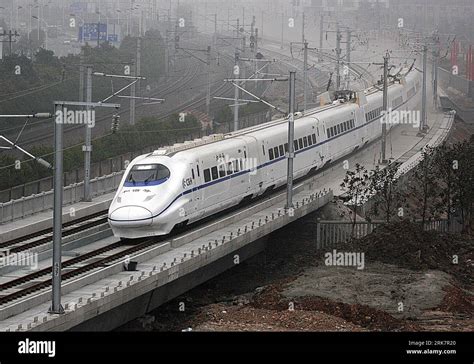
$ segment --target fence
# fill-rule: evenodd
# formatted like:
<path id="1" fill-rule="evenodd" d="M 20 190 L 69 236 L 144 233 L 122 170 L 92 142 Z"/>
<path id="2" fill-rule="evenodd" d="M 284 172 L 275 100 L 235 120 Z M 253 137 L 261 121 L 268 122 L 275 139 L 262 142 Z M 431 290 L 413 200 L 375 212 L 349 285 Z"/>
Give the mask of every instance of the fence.
<path id="1" fill-rule="evenodd" d="M 48 191 L 3 203 L 0 203 L 0 224 L 13 221 L 19 219 L 47 210 L 52 209 L 54 204 L 54 199 L 53 190 Z M 109 175 L 95 178 L 91 180 L 91 195 L 95 197 L 115 191 L 119 185 L 123 175 L 123 171 L 119 172 L 115 172 Z M 83 199 L 84 190 L 83 185 L 83 181 L 79 183 L 75 183 L 64 188 L 63 201 L 64 206 L 79 202 Z"/>
<path id="2" fill-rule="evenodd" d="M 316 241 L 318 249 L 329 247 L 339 243 L 344 243 L 351 240 L 352 236 L 356 239 L 362 238 L 370 234 L 378 227 L 387 223 L 384 221 L 373 221 L 369 222 L 365 221 L 356 221 L 353 234 L 352 233 L 353 223 L 349 221 L 323 221 L 318 218 L 316 226 Z M 460 233 L 462 230 L 462 225 L 453 219 L 449 225 L 447 219 L 440 219 L 438 220 L 434 220 L 426 221 L 424 225 L 424 231 L 434 231 L 454 233 Z"/>

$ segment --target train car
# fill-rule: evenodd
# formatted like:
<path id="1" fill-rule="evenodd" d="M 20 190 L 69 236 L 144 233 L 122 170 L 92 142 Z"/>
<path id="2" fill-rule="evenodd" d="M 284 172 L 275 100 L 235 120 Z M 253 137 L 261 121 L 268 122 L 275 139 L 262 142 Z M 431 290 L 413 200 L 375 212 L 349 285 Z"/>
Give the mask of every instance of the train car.
<path id="1" fill-rule="evenodd" d="M 168 234 L 176 227 L 181 227 L 217 213 L 238 204 L 245 199 L 251 199 L 285 184 L 287 180 L 288 122 L 284 119 L 273 121 L 227 134 L 214 135 L 182 144 L 162 148 L 150 154 L 139 156 L 131 162 L 125 172 L 119 188 L 109 208 L 109 222 L 115 236 L 130 239 Z M 377 87 L 366 90 L 352 100 L 337 100 L 331 104 L 306 111 L 305 116 L 295 119 L 294 160 L 294 177 L 299 178 L 345 156 L 379 137 L 381 133 L 382 103 L 382 92 Z M 413 110 L 419 102 L 420 87 L 419 74 L 411 72 L 400 81 L 389 86 L 389 107 L 396 111 Z"/>

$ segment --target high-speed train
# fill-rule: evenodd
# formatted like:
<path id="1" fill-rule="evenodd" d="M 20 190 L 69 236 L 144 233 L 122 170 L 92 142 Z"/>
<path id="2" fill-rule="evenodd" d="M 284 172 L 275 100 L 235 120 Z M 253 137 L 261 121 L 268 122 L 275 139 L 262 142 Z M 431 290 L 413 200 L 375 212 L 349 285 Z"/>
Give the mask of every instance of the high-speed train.
<path id="1" fill-rule="evenodd" d="M 227 134 L 219 134 L 157 150 L 152 153 L 135 158 L 129 165 L 109 209 L 109 222 L 115 236 L 128 239 L 169 234 L 175 228 L 192 223 L 238 204 L 243 200 L 252 198 L 285 184 L 287 180 L 288 120 L 281 119 Z M 307 111 L 304 116 L 295 120 L 295 141 L 294 178 L 298 178 L 323 167 L 331 161 L 335 161 L 372 141 L 380 136 L 383 99 L 381 88 L 373 87 L 357 94 L 352 100 L 337 100 L 326 105 Z M 419 72 L 412 71 L 388 87 L 388 106 L 396 111 L 413 111 L 419 103 L 421 86 Z"/>

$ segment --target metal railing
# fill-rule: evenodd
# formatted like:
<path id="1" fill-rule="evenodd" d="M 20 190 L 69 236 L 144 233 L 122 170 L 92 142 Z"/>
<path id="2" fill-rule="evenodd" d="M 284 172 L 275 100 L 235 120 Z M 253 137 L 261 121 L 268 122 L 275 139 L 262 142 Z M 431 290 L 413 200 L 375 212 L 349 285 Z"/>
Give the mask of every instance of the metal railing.
<path id="1" fill-rule="evenodd" d="M 349 221 L 325 221 L 318 219 L 316 225 L 316 241 L 318 249 L 329 247 L 333 245 L 350 241 L 352 238 L 357 239 L 363 238 L 373 232 L 376 228 L 386 224 L 386 221 L 357 221 L 354 226 L 354 231 L 352 232 L 353 226 L 353 222 Z M 462 225 L 455 220 L 452 220 L 449 225 L 447 219 L 437 219 L 424 222 L 424 231 L 435 231 L 449 233 L 460 233 L 462 230 Z M 421 224 L 421 221 L 417 222 Z"/>
<path id="2" fill-rule="evenodd" d="M 53 191 L 49 191 L 40 193 L 3 203 L 0 203 L 0 224 L 24 218 L 40 212 L 52 209 L 54 200 Z M 123 171 L 111 173 L 113 174 L 95 178 L 91 180 L 91 191 L 93 197 L 95 197 L 113 192 L 118 188 L 123 175 Z M 75 183 L 65 187 L 63 196 L 64 205 L 68 205 L 79 202 L 83 199 L 84 191 L 83 182 Z"/>

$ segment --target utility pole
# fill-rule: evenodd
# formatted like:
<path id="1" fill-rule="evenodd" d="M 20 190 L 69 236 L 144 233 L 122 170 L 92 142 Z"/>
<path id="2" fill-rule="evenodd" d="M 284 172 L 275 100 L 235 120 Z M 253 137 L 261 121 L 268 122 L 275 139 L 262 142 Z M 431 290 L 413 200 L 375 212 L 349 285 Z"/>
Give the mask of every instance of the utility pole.
<path id="1" fill-rule="evenodd" d="M 289 104 L 288 127 L 288 152 L 287 156 L 288 160 L 287 167 L 287 200 L 286 204 L 285 209 L 289 210 L 289 209 L 293 208 L 292 198 L 293 182 L 293 170 L 294 148 L 294 122 L 295 100 L 295 91 L 296 71 L 290 71 L 289 90 Z"/>
<path id="2" fill-rule="evenodd" d="M 381 145 L 382 149 L 381 154 L 381 164 L 387 164 L 386 155 L 386 143 L 387 129 L 386 129 L 389 116 L 388 115 L 388 78 L 389 56 L 388 51 L 384 57 L 384 71 L 383 78 L 384 76 L 383 85 L 383 109 L 385 112 L 382 122 L 382 140 Z"/>
<path id="3" fill-rule="evenodd" d="M 435 109 L 438 107 L 438 65 L 440 53 L 439 38 L 440 37 L 435 34 L 435 38 L 434 40 L 435 42 L 433 50 L 433 102 Z"/>
<path id="4" fill-rule="evenodd" d="M 302 16 L 302 42 L 304 45 L 305 41 L 305 15 L 303 11 Z"/>
<path id="5" fill-rule="evenodd" d="M 234 90 L 234 131 L 237 131 L 239 128 L 239 89 L 237 86 L 237 81 Z M 235 56 L 234 71 L 234 75 L 237 79 L 238 78 L 240 74 L 239 59 L 239 54 L 237 50 L 236 49 Z"/>
<path id="6" fill-rule="evenodd" d="M 427 95 L 427 56 L 428 48 L 426 44 L 423 47 L 423 78 L 422 83 L 423 81 L 422 90 L 422 101 L 421 120 L 419 128 L 419 132 L 422 133 L 426 130 L 426 122 L 427 112 L 426 108 L 427 100 L 426 101 Z"/>
<path id="7" fill-rule="evenodd" d="M 8 40 L 2 40 L 1 43 L 9 43 L 9 55 L 11 56 L 13 52 L 12 51 L 12 43 L 14 43 L 17 41 L 12 38 L 15 37 L 19 37 L 19 33 L 18 35 L 17 31 L 13 32 L 10 29 L 7 33 L 5 30 L 0 35 L 1 36 L 3 37 L 8 36 Z"/>
<path id="8" fill-rule="evenodd" d="M 131 87 L 130 111 L 130 125 L 135 125 L 136 113 L 136 84 L 134 83 Z M 139 76 L 141 65 L 140 67 L 141 55 L 141 40 L 139 36 L 137 39 L 137 46 L 135 63 L 134 72 L 134 76 L 137 77 Z"/>
<path id="9" fill-rule="evenodd" d="M 208 46 L 207 49 L 207 83 L 206 104 L 206 114 L 210 116 L 210 110 L 211 90 L 211 46 Z"/>
<path id="10" fill-rule="evenodd" d="M 62 218 L 63 196 L 63 124 L 55 120 L 54 125 L 54 148 L 54 198 L 53 221 L 53 253 L 52 276 L 52 304 L 49 312 L 56 314 L 63 314 L 64 310 L 61 304 L 61 274 L 62 268 L 61 264 L 62 246 Z M 54 114 L 55 116 L 59 105 L 54 104 Z M 61 105 L 61 111 L 64 117 L 65 111 L 65 107 Z M 85 129 L 89 129 L 87 125 Z"/>
<path id="11" fill-rule="evenodd" d="M 337 24 L 336 39 L 336 53 L 337 57 L 336 68 L 336 88 L 338 91 L 340 90 L 341 82 L 340 68 L 341 56 L 342 51 L 341 48 L 341 34 L 339 26 L 339 24 Z"/>
<path id="12" fill-rule="evenodd" d="M 304 98 L 303 109 L 303 113 L 306 112 L 307 108 L 307 89 L 308 77 L 307 73 L 308 67 L 308 42 L 304 41 L 304 70 L 303 68 L 304 74 L 304 81 L 303 79 L 304 87 Z"/>
<path id="13" fill-rule="evenodd" d="M 79 84 L 79 100 L 80 102 L 84 101 L 84 48 L 81 47 L 80 58 L 79 73 L 80 71 Z"/>
<path id="14" fill-rule="evenodd" d="M 84 158 L 84 201 L 89 202 L 92 200 L 90 190 L 91 168 L 91 157 L 92 147 L 91 143 L 92 135 L 92 131 L 89 123 L 84 127 L 86 128 L 85 141 L 85 145 L 83 146 Z M 86 99 L 87 103 L 92 103 L 92 66 L 88 65 L 87 68 L 87 86 Z M 88 105 L 86 109 L 88 118 L 90 115 L 90 108 Z"/>
<path id="15" fill-rule="evenodd" d="M 349 68 L 351 61 L 351 45 L 352 31 L 349 29 L 347 29 L 346 32 L 346 61 Z M 347 76 L 347 89 L 349 89 L 350 83 L 350 72 Z"/>
<path id="16" fill-rule="evenodd" d="M 283 49 L 284 47 L 284 24 L 285 26 L 284 17 L 284 13 L 282 13 L 282 20 L 281 37 L 281 47 L 279 48 Z"/>
<path id="17" fill-rule="evenodd" d="M 321 13 L 320 18 L 320 34 L 319 45 L 320 49 L 319 54 L 319 61 L 322 62 L 323 62 L 322 56 L 323 42 L 324 24 L 324 15 L 325 14 Z"/>

